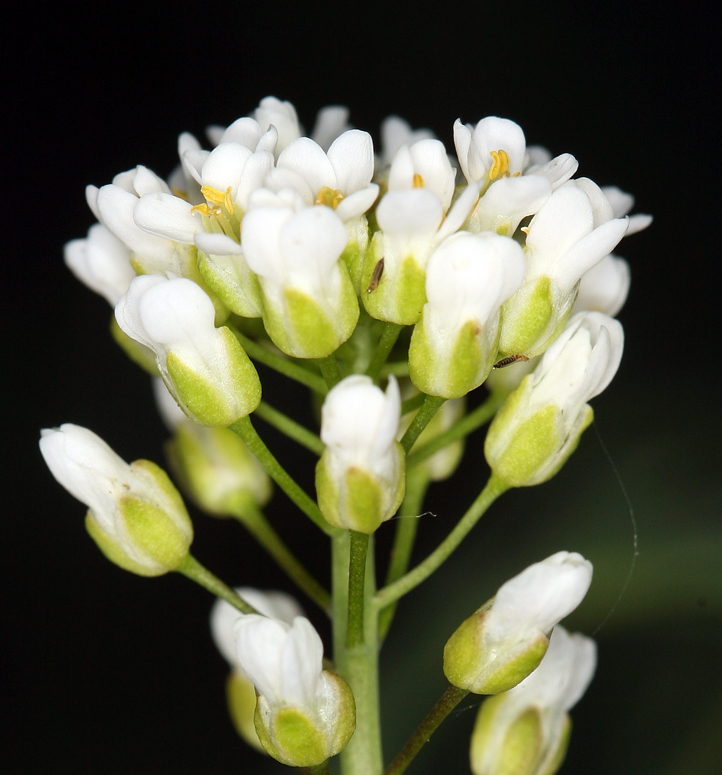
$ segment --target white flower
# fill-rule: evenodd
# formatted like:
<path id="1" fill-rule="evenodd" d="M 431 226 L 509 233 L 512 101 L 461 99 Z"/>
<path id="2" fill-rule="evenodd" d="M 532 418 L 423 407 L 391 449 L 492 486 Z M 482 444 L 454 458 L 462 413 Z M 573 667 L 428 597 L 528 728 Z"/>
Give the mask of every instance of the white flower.
<path id="1" fill-rule="evenodd" d="M 445 212 L 449 209 L 455 188 L 456 171 L 451 165 L 443 143 L 434 139 L 424 139 L 409 145 L 403 144 L 395 154 L 388 175 L 388 191 L 409 190 L 416 188 L 425 188 L 437 195 Z"/>
<path id="2" fill-rule="evenodd" d="M 276 196 L 261 189 L 256 192 L 250 209 L 243 220 L 242 245 L 248 265 L 259 277 L 264 300 L 263 309 L 264 324 L 270 337 L 281 350 L 294 357 L 309 358 L 325 357 L 338 348 L 353 332 L 358 316 L 358 302 L 345 265 L 339 259 L 347 242 L 347 230 L 331 208 L 323 206 L 295 210 L 282 202 L 289 190 Z M 256 206 L 262 195 L 268 205 L 269 197 L 278 199 L 277 206 Z"/>
<path id="3" fill-rule="evenodd" d="M 485 179 L 494 180 L 505 175 L 513 176 L 521 174 L 525 159 L 526 143 L 523 131 L 519 125 L 510 120 L 492 116 L 480 120 L 474 127 L 462 124 L 458 118 L 454 125 L 454 140 L 461 169 L 469 183 Z"/>
<path id="4" fill-rule="evenodd" d="M 64 249 L 65 263 L 77 278 L 92 290 L 101 295 L 114 307 L 136 275 L 130 263 L 131 253 L 124 243 L 112 234 L 109 229 L 101 224 L 96 224 L 90 227 L 86 239 L 78 239 L 68 242 Z"/>
<path id="5" fill-rule="evenodd" d="M 421 319 L 414 329 L 409 352 L 410 375 L 415 386 L 424 393 L 448 397 L 458 397 L 477 387 L 485 380 L 495 361 L 498 349 L 500 307 L 520 286 L 524 278 L 525 264 L 523 250 L 514 240 L 491 233 L 472 234 L 460 232 L 443 241 L 429 259 L 426 276 L 426 295 L 428 300 L 423 309 Z"/>
<path id="6" fill-rule="evenodd" d="M 563 761 L 568 743 L 570 724 L 568 712 L 583 695 L 594 674 L 596 666 L 596 646 L 593 640 L 578 634 L 571 635 L 561 626 L 554 628 L 548 650 L 539 667 L 528 677 L 514 688 L 483 703 L 472 736 L 470 757 L 473 775 L 497 775 L 513 771 L 519 775 L 554 774 Z M 509 733 L 512 728 L 518 729 L 511 743 Z M 522 727 L 516 725 L 522 718 L 526 720 Z"/>
<path id="7" fill-rule="evenodd" d="M 369 209 L 378 195 L 378 185 L 370 183 L 373 173 L 373 144 L 369 134 L 358 130 L 348 130 L 335 139 L 326 153 L 321 146 L 309 138 L 301 137 L 290 143 L 279 155 L 276 166 L 266 177 L 265 186 L 274 191 L 291 188 L 300 193 L 306 205 L 328 204 L 344 222 L 356 219 Z"/>
<path id="8" fill-rule="evenodd" d="M 117 305 L 115 315 L 119 326 L 127 335 L 155 352 L 159 373 L 185 413 L 205 425 L 228 425 L 254 410 L 260 399 L 260 383 L 254 368 L 235 338 L 227 328 L 214 328 L 214 304 L 199 286 L 185 278 L 168 279 L 157 275 L 143 275 L 133 280 L 127 292 Z"/>
<path id="9" fill-rule="evenodd" d="M 321 438 L 327 447 L 316 467 L 316 484 L 319 506 L 325 519 L 333 525 L 366 533 L 374 532 L 383 521 L 389 519 L 399 506 L 404 492 L 405 459 L 402 448 L 396 439 L 399 427 L 401 403 L 399 390 L 395 378 L 391 376 L 385 393 L 366 376 L 354 375 L 341 380 L 327 395 L 322 408 Z"/>
<path id="10" fill-rule="evenodd" d="M 620 218 L 628 215 L 634 205 L 634 197 L 615 186 L 608 186 L 601 189 L 603 193 L 611 205 L 613 213 L 613 217 Z M 629 223 L 626 236 L 636 233 L 645 229 L 652 223 L 653 217 L 648 214 L 637 214 L 629 216 Z"/>
<path id="11" fill-rule="evenodd" d="M 107 557 L 126 569 L 145 576 L 159 575 L 175 568 L 187 554 L 193 535 L 192 525 L 179 495 L 164 472 L 149 461 L 137 461 L 128 465 L 101 439 L 86 428 L 66 423 L 59 428 L 41 430 L 40 450 L 52 474 L 65 489 L 89 508 L 86 524 L 88 531 Z"/>
<path id="12" fill-rule="evenodd" d="M 483 606 L 461 625 L 447 643 L 444 652 L 444 668 L 447 678 L 456 686 L 481 694 L 496 694 L 515 686 L 538 666 L 549 646 L 549 637 L 554 627 L 578 606 L 588 591 L 592 577 L 592 565 L 578 553 L 558 552 L 541 562 L 533 564 L 501 586 L 492 600 Z"/>
<path id="13" fill-rule="evenodd" d="M 523 286 L 503 307 L 503 323 L 499 348 L 502 354 L 522 354 L 531 357 L 544 351 L 553 340 L 571 310 L 580 278 L 613 249 L 623 236 L 627 227 L 626 219 L 605 220 L 600 211 L 602 200 L 593 203 L 584 188 L 593 193 L 591 186 L 574 182 L 568 183 L 555 191 L 531 221 L 527 232 L 526 247 L 527 270 Z"/>
<path id="14" fill-rule="evenodd" d="M 238 658 L 233 626 L 244 616 L 236 608 L 220 598 L 215 601 L 211 610 L 210 619 L 211 632 L 214 643 L 231 668 L 243 672 Z M 237 587 L 235 592 L 261 614 L 291 625 L 296 617 L 303 617 L 303 610 L 295 598 L 282 591 L 263 591 L 247 587 Z"/>
<path id="15" fill-rule="evenodd" d="M 485 443 L 486 460 L 498 476 L 512 486 L 525 486 L 546 481 L 558 471 L 575 448 L 582 432 L 592 420 L 593 412 L 586 402 L 603 391 L 614 377 L 622 357 L 624 334 L 619 322 L 599 312 L 582 312 L 571 318 L 563 332 L 544 354 L 537 367 L 506 400 L 491 425 Z"/>
<path id="16" fill-rule="evenodd" d="M 621 310 L 627 298 L 630 286 L 631 278 L 629 265 L 625 260 L 610 253 L 581 277 L 579 290 L 572 310 L 572 314 L 582 311 L 599 311 L 613 317 Z"/>
<path id="17" fill-rule="evenodd" d="M 278 620 L 256 615 L 245 615 L 234 624 L 238 662 L 259 693 L 256 714 L 256 728 L 264 748 L 281 762 L 294 766 L 315 766 L 336 754 L 346 745 L 355 728 L 355 706 L 350 688 L 340 677 L 323 669 L 323 646 L 320 638 L 308 619 L 296 617 L 291 625 Z"/>

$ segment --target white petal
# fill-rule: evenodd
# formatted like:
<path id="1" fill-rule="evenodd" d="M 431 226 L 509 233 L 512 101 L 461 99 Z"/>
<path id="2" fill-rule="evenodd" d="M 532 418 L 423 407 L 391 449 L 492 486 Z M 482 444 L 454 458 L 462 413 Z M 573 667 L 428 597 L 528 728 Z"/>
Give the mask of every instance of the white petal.
<path id="1" fill-rule="evenodd" d="M 525 174 L 529 174 L 540 175 L 548 178 L 552 185 L 552 190 L 555 191 L 572 177 L 578 168 L 578 162 L 575 157 L 570 154 L 563 154 L 542 165 L 535 165 L 527 169 Z"/>
<path id="2" fill-rule="evenodd" d="M 253 151 L 255 151 L 259 141 L 264 132 L 255 119 L 248 117 L 242 117 L 233 122 L 225 131 L 219 139 L 218 144 L 226 142 L 236 142 L 241 144 Z"/>
<path id="3" fill-rule="evenodd" d="M 195 245 L 203 252 L 214 255 L 241 255 L 243 251 L 239 243 L 224 234 L 216 233 L 199 232 L 194 236 Z"/>
<path id="4" fill-rule="evenodd" d="M 625 237 L 645 229 L 650 226 L 653 220 L 653 216 L 648 214 L 636 214 L 629 217 L 628 221 L 629 221 Z"/>
<path id="5" fill-rule="evenodd" d="M 214 149 L 208 157 L 202 167 L 203 184 L 211 187 L 221 192 L 225 192 L 229 186 L 234 200 L 247 162 L 252 155 L 252 151 L 240 143 L 232 142 L 224 142 Z"/>
<path id="6" fill-rule="evenodd" d="M 326 151 L 337 137 L 348 128 L 349 109 L 344 106 L 325 106 L 318 112 L 313 130 L 310 138 L 320 145 Z"/>
<path id="7" fill-rule="evenodd" d="M 342 134 L 333 142 L 328 151 L 328 159 L 333 167 L 336 179 L 336 187 L 347 195 L 368 187 L 374 172 L 374 155 L 373 144 L 370 134 L 359 130 L 348 130 Z"/>
<path id="8" fill-rule="evenodd" d="M 614 217 L 619 218 L 628 214 L 634 206 L 634 196 L 628 193 L 623 191 L 617 186 L 604 186 L 602 191 L 609 202 L 613 210 Z"/>
<path id="9" fill-rule="evenodd" d="M 97 201 L 99 189 L 93 185 L 87 185 L 85 191 L 86 201 L 90 209 L 97 220 L 101 221 L 100 213 L 97 206 Z"/>
<path id="10" fill-rule="evenodd" d="M 379 188 L 378 184 L 370 184 L 369 186 L 345 197 L 340 202 L 336 208 L 335 212 L 340 219 L 345 222 L 365 213 L 372 207 L 378 196 Z"/>
<path id="11" fill-rule="evenodd" d="M 315 197 L 323 186 L 328 186 L 332 189 L 337 188 L 336 176 L 331 162 L 320 146 L 308 138 L 302 137 L 292 141 L 280 154 L 277 161 L 277 169 L 290 169 L 301 175 L 308 184 Z"/>
<path id="12" fill-rule="evenodd" d="M 456 119 L 453 129 L 455 146 L 460 167 L 467 181 L 471 182 L 472 179 L 468 164 L 468 157 L 472 139 L 472 132 L 470 128 L 462 123 L 460 119 Z"/>
<path id="13" fill-rule="evenodd" d="M 150 233 L 184 244 L 194 244 L 194 237 L 196 233 L 203 230 L 202 220 L 200 216 L 191 212 L 192 206 L 184 200 L 169 194 L 157 193 L 144 195 L 138 202 L 134 210 L 133 218 L 137 226 Z"/>
<path id="14" fill-rule="evenodd" d="M 627 218 L 609 220 L 581 239 L 559 259 L 555 268 L 555 275 L 561 283 L 567 285 L 576 283 L 581 276 L 612 251 L 623 237 L 627 228 Z"/>

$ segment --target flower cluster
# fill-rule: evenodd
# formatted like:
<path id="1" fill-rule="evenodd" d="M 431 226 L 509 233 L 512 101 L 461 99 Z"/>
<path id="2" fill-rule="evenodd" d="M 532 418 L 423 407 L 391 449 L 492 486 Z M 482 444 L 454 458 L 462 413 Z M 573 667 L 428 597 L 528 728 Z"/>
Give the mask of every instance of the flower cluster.
<path id="1" fill-rule="evenodd" d="M 510 488 L 542 484 L 562 468 L 594 416 L 588 402 L 608 386 L 621 363 L 625 332 L 614 317 L 623 306 L 630 286 L 630 267 L 613 252 L 624 236 L 647 228 L 651 216 L 630 215 L 632 196 L 577 176 L 577 159 L 528 144 L 520 126 L 497 116 L 453 125 L 454 155 L 430 132 L 391 116 L 382 124 L 380 149 L 366 132 L 350 126 L 345 107 L 321 109 L 310 137 L 305 135 L 292 104 L 267 96 L 250 115 L 208 131 L 209 149 L 187 132 L 178 138 L 179 164 L 166 181 L 142 165 L 117 175 L 108 185 L 87 187 L 87 201 L 98 222 L 64 249 L 71 272 L 113 305 L 112 335 L 132 359 L 154 375 L 159 407 L 174 437 L 167 447 L 170 465 L 185 494 L 208 515 L 236 518 L 310 599 L 333 618 L 334 664 L 325 659 L 321 638 L 295 601 L 282 594 L 226 586 L 189 554 L 194 531 L 180 495 L 162 469 L 144 460 L 128 465 L 91 431 L 70 424 L 43 432 L 40 449 L 56 479 L 89 508 L 85 526 L 109 560 L 141 576 L 180 571 L 221 598 L 212 615 L 213 637 L 232 668 L 227 687 L 230 712 L 240 736 L 285 764 L 324 773 L 327 759 L 341 752 L 342 772 L 381 775 L 382 765 L 378 713 L 378 650 L 399 600 L 445 561 L 495 498 Z M 590 682 L 596 662 L 594 642 L 556 627 L 584 598 L 592 578 L 592 565 L 577 553 L 558 552 L 508 581 L 453 632 L 444 649 L 444 672 L 450 683 L 444 713 L 468 692 L 496 695 L 483 703 L 472 742 L 472 770 L 479 774 L 553 775 L 562 762 L 569 733 L 568 712 Z M 435 552 L 409 571 L 416 520 L 399 520 L 385 588 L 375 589 L 372 534 L 395 515 L 414 517 L 431 482 L 452 475 L 463 453 L 465 436 L 491 419 L 483 450 L 492 475 L 483 490 Z M 333 541 L 333 589 L 328 592 L 277 535 L 261 510 L 271 496 L 271 479 Z M 262 400 L 258 362 L 312 389 L 321 421 L 318 435 Z M 315 501 L 290 477 L 253 428 L 253 413 L 315 454 Z M 423 724 L 388 772 L 400 774 L 433 730 Z M 491 395 L 468 415 L 465 397 L 484 384 Z"/>

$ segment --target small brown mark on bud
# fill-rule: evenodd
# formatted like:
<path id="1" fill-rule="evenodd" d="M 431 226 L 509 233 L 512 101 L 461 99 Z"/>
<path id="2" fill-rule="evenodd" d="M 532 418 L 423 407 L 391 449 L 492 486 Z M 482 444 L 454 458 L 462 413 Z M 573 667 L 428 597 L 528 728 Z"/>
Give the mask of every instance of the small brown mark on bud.
<path id="1" fill-rule="evenodd" d="M 381 258 L 375 266 L 372 274 L 371 281 L 368 286 L 367 293 L 373 292 L 378 286 L 382 276 L 384 268 L 384 258 Z"/>

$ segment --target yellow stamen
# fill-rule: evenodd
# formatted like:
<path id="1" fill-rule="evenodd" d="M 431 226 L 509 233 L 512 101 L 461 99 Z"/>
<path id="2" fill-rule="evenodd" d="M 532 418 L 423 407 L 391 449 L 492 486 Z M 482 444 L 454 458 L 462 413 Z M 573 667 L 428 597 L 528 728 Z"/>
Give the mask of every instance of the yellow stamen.
<path id="1" fill-rule="evenodd" d="M 212 213 L 207 203 L 205 203 L 193 206 L 190 210 L 191 214 L 199 213 L 203 216 L 210 217 Z"/>
<path id="2" fill-rule="evenodd" d="M 337 189 L 332 189 L 328 186 L 322 186 L 314 202 L 317 205 L 325 205 L 330 207 L 335 210 L 340 202 L 344 199 L 344 193 Z"/>
<path id="3" fill-rule="evenodd" d="M 509 169 L 509 157 L 506 151 L 500 149 L 497 151 L 491 151 L 490 153 L 493 159 L 492 165 L 489 171 L 489 180 L 492 181 L 505 176 L 510 176 Z"/>
<path id="4" fill-rule="evenodd" d="M 524 234 L 528 234 L 529 232 L 529 227 L 521 227 L 520 232 L 521 230 Z"/>
<path id="5" fill-rule="evenodd" d="M 223 192 L 206 185 L 201 187 L 201 192 L 207 201 L 217 205 L 221 205 L 225 207 L 228 212 L 232 215 L 234 210 L 230 186 Z"/>
<path id="6" fill-rule="evenodd" d="M 413 180 L 413 188 L 421 188 L 426 187 L 422 176 L 418 173 L 414 173 Z"/>

